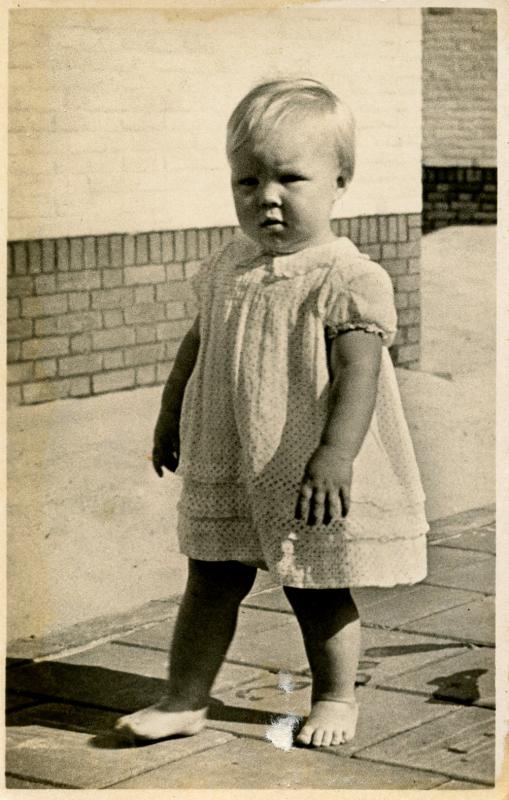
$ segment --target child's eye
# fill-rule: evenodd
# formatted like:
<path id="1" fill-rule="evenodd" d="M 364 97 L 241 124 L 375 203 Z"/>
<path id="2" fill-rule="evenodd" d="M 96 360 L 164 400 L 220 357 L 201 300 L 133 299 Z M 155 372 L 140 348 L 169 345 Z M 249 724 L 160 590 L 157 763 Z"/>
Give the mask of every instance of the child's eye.
<path id="1" fill-rule="evenodd" d="M 304 180 L 304 178 L 302 175 L 294 173 L 289 173 L 281 176 L 281 182 L 284 183 L 291 183 L 298 182 Z"/>
<path id="2" fill-rule="evenodd" d="M 257 179 L 254 177 L 250 177 L 249 176 L 241 178 L 237 181 L 238 185 L 248 187 L 257 185 Z"/>

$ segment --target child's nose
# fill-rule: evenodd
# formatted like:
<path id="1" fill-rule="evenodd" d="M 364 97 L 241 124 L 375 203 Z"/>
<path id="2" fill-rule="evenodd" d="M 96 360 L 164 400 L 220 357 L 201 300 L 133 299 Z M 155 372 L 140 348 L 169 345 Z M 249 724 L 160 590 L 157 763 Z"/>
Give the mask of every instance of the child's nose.
<path id="1" fill-rule="evenodd" d="M 278 187 L 275 182 L 271 181 L 261 185 L 260 188 L 260 198 L 261 202 L 264 207 L 270 206 L 279 205 L 280 201 L 280 195 Z"/>

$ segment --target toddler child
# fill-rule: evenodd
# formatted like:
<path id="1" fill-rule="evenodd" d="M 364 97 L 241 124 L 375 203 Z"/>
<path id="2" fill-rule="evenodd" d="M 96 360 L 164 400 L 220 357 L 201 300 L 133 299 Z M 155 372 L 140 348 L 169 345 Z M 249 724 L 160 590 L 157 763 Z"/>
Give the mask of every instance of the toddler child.
<path id="1" fill-rule="evenodd" d="M 298 744 L 333 747 L 353 738 L 358 712 L 354 688 L 359 655 L 360 621 L 349 587 L 413 584 L 426 575 L 426 526 L 423 491 L 388 349 L 395 334 L 396 318 L 391 281 L 384 269 L 359 252 L 349 239 L 333 235 L 330 223 L 332 208 L 352 178 L 354 166 L 354 123 L 348 108 L 317 80 L 276 80 L 256 87 L 237 106 L 228 122 L 227 147 L 234 201 L 242 233 L 219 250 L 194 278 L 200 313 L 182 343 L 164 391 L 154 437 L 153 466 L 160 477 L 164 467 L 183 476 L 178 525 L 179 546 L 189 559 L 189 575 L 171 646 L 167 692 L 159 703 L 119 719 L 115 728 L 125 735 L 143 740 L 196 733 L 204 727 L 210 690 L 233 637 L 240 603 L 253 586 L 257 568 L 266 569 L 285 592 L 301 627 L 312 675 L 312 709 L 296 738 Z"/>

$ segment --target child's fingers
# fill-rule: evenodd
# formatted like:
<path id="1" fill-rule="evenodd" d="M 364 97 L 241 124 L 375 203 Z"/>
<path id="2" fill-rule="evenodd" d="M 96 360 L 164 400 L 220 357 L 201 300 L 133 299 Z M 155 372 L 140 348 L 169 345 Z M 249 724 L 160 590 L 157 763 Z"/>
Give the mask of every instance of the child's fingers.
<path id="1" fill-rule="evenodd" d="M 299 520 L 308 520 L 310 502 L 313 492 L 312 488 L 308 483 L 303 483 L 300 488 L 295 511 L 295 517 Z"/>
<path id="2" fill-rule="evenodd" d="M 325 505 L 326 495 L 323 490 L 315 489 L 312 496 L 309 506 L 309 511 L 307 521 L 307 525 L 313 526 L 317 524 L 322 524 L 326 515 L 325 512 Z"/>
<path id="3" fill-rule="evenodd" d="M 335 492 L 330 492 L 327 497 L 326 507 L 325 511 L 326 515 L 324 520 L 324 524 L 329 524 L 334 521 L 339 521 L 342 516 L 342 508 L 339 493 Z"/>
<path id="4" fill-rule="evenodd" d="M 342 486 L 340 490 L 340 496 L 342 512 L 342 517 L 346 517 L 348 513 L 350 506 L 350 491 L 349 487 Z"/>

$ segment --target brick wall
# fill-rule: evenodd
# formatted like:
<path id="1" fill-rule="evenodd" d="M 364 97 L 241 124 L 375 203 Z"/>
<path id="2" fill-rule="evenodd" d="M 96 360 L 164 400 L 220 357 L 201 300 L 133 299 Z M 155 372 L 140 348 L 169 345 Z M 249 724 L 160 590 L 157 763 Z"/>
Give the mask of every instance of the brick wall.
<path id="1" fill-rule="evenodd" d="M 187 280 L 197 270 L 198 262 L 235 234 L 233 226 L 147 233 L 13 241 L 8 244 L 8 381 L 9 401 L 16 404 L 30 404 L 68 397 L 76 397 L 165 383 L 180 341 L 189 327 L 196 310 Z M 420 299 L 419 286 L 421 219 L 419 214 L 342 218 L 333 222 L 336 234 L 349 236 L 360 248 L 387 269 L 393 280 L 399 317 L 399 331 L 391 353 L 396 365 L 416 367 L 419 357 L 420 323 Z"/>
<path id="2" fill-rule="evenodd" d="M 235 104 L 255 83 L 283 75 L 304 75 L 324 81 L 351 105 L 357 120 L 358 138 L 356 176 L 336 213 L 342 216 L 420 212 L 421 13 L 419 8 L 319 8 L 307 7 L 204 11 L 191 8 L 88 8 L 14 8 L 9 11 L 8 94 L 9 240 L 22 240 L 100 234 L 236 225 L 224 148 L 226 121 Z"/>
<path id="3" fill-rule="evenodd" d="M 495 224 L 497 220 L 497 169 L 490 167 L 436 167 L 424 166 L 423 171 L 423 234 L 449 225 L 468 224 Z"/>
<path id="4" fill-rule="evenodd" d="M 497 91 L 497 13 L 495 9 L 431 7 L 423 9 L 423 178 L 423 232 L 452 224 L 496 223 Z"/>

